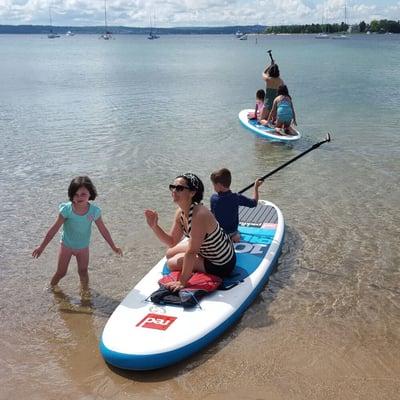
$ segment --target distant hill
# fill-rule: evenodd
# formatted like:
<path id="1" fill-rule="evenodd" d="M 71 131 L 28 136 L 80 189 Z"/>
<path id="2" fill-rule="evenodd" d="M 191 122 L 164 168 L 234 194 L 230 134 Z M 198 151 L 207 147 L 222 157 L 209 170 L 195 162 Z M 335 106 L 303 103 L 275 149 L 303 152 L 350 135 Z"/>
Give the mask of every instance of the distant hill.
<path id="1" fill-rule="evenodd" d="M 244 33 L 264 33 L 267 27 L 261 25 L 241 26 L 212 27 L 194 27 L 156 28 L 158 34 L 162 35 L 175 34 L 234 34 L 239 30 Z M 47 34 L 50 30 L 50 26 L 44 25 L 0 25 L 0 34 Z M 69 31 L 79 34 L 101 34 L 105 31 L 103 26 L 87 26 L 83 27 L 65 26 L 53 26 L 52 31 L 63 35 Z M 109 26 L 108 29 L 112 34 L 136 34 L 141 35 L 148 34 L 150 30 L 150 27 L 141 28 L 118 26 Z"/>

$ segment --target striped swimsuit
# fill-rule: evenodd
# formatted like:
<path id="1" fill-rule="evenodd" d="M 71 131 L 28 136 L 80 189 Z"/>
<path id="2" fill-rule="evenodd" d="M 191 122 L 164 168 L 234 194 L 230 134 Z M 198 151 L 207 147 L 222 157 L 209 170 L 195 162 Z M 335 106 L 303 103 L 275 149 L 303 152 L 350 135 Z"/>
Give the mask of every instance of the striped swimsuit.
<path id="1" fill-rule="evenodd" d="M 236 261 L 236 256 L 234 250 L 233 244 L 228 236 L 224 232 L 217 222 L 217 227 L 211 234 L 206 234 L 198 254 L 203 257 L 206 271 L 218 275 L 227 276 L 234 268 Z M 181 212 L 180 220 L 185 236 L 190 238 L 193 210 L 197 203 L 193 203 L 190 207 L 188 217 L 188 229 L 185 228 L 183 212 Z M 218 273 L 219 267 L 222 274 Z M 223 271 L 226 265 L 227 270 Z"/>

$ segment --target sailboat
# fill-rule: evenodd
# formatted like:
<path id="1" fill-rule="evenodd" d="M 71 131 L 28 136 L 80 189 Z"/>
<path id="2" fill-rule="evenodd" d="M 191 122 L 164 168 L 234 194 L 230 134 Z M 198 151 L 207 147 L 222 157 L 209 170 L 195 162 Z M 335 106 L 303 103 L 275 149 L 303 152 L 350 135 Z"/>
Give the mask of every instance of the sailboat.
<path id="1" fill-rule="evenodd" d="M 52 25 L 52 21 L 51 6 L 51 2 L 49 5 L 49 12 L 50 28 L 50 32 L 48 34 L 48 38 L 51 39 L 58 38 L 61 36 L 58 34 L 53 32 Z"/>
<path id="2" fill-rule="evenodd" d="M 317 39 L 329 39 L 330 37 L 327 32 L 320 32 L 314 37 Z M 325 26 L 324 25 L 325 9 L 325 7 L 324 6 L 323 10 L 323 14 L 322 16 L 321 27 Z"/>
<path id="3" fill-rule="evenodd" d="M 160 38 L 160 36 L 156 34 L 156 32 L 155 27 L 153 32 L 153 30 L 152 21 L 150 16 L 150 28 L 149 37 L 148 35 L 147 39 L 152 40 Z M 154 21 L 155 24 L 155 15 L 153 19 Z"/>
<path id="4" fill-rule="evenodd" d="M 332 35 L 332 39 L 347 39 L 351 37 L 345 33 L 347 32 L 343 32 L 343 33 L 333 36 Z M 347 27 L 347 7 L 346 2 L 345 0 L 344 9 L 344 23 Z"/>
<path id="5" fill-rule="evenodd" d="M 106 1 L 108 0 L 104 0 L 104 10 L 105 26 L 104 33 L 99 37 L 105 40 L 109 40 L 112 38 L 112 34 L 111 33 L 108 29 L 107 22 L 107 5 Z"/>

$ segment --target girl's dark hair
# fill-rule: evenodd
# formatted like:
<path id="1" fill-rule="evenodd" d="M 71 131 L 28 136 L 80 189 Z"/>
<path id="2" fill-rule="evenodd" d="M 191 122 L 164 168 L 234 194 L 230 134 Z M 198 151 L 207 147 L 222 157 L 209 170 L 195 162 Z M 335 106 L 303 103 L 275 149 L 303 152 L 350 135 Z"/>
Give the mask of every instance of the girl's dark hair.
<path id="1" fill-rule="evenodd" d="M 277 94 L 278 96 L 281 95 L 288 96 L 291 100 L 291 95 L 290 97 L 288 89 L 286 85 L 280 85 L 277 90 Z"/>
<path id="2" fill-rule="evenodd" d="M 257 98 L 261 100 L 264 100 L 265 98 L 265 91 L 263 89 L 259 89 L 258 91 L 257 89 L 256 96 Z"/>
<path id="3" fill-rule="evenodd" d="M 274 78 L 278 78 L 280 75 L 279 68 L 277 64 L 274 64 L 270 66 L 268 73 L 269 76 Z"/>
<path id="4" fill-rule="evenodd" d="M 78 190 L 82 187 L 84 187 L 89 191 L 90 195 L 89 200 L 94 200 L 97 196 L 97 191 L 93 183 L 92 182 L 89 177 L 85 176 L 80 176 L 73 178 L 69 186 L 68 191 L 68 196 L 71 202 L 72 200 L 73 202 L 73 198 Z"/>
<path id="5" fill-rule="evenodd" d="M 176 177 L 175 179 L 181 178 L 185 179 L 190 190 L 196 192 L 192 199 L 192 203 L 199 203 L 202 201 L 204 192 L 204 186 L 202 182 L 198 176 L 194 174 L 190 173 L 186 173 Z"/>

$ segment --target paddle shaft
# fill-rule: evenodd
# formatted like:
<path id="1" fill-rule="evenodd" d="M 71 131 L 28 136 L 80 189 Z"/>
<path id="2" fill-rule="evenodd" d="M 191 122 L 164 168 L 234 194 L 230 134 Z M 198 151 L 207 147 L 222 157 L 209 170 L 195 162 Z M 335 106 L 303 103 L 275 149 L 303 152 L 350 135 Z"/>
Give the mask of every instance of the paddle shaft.
<path id="1" fill-rule="evenodd" d="M 328 132 L 327 138 L 324 140 L 315 144 L 307 150 L 293 158 L 277 168 L 260 178 L 259 179 L 263 181 L 295 161 L 310 152 L 316 149 L 323 144 L 327 142 L 330 142 L 331 138 Z M 240 194 L 246 191 L 252 187 L 254 186 L 254 181 L 253 183 L 249 185 L 243 189 L 238 192 Z"/>
<path id="2" fill-rule="evenodd" d="M 271 60 L 271 63 L 274 64 L 275 62 L 272 56 L 272 50 L 269 50 L 267 51 Z"/>

